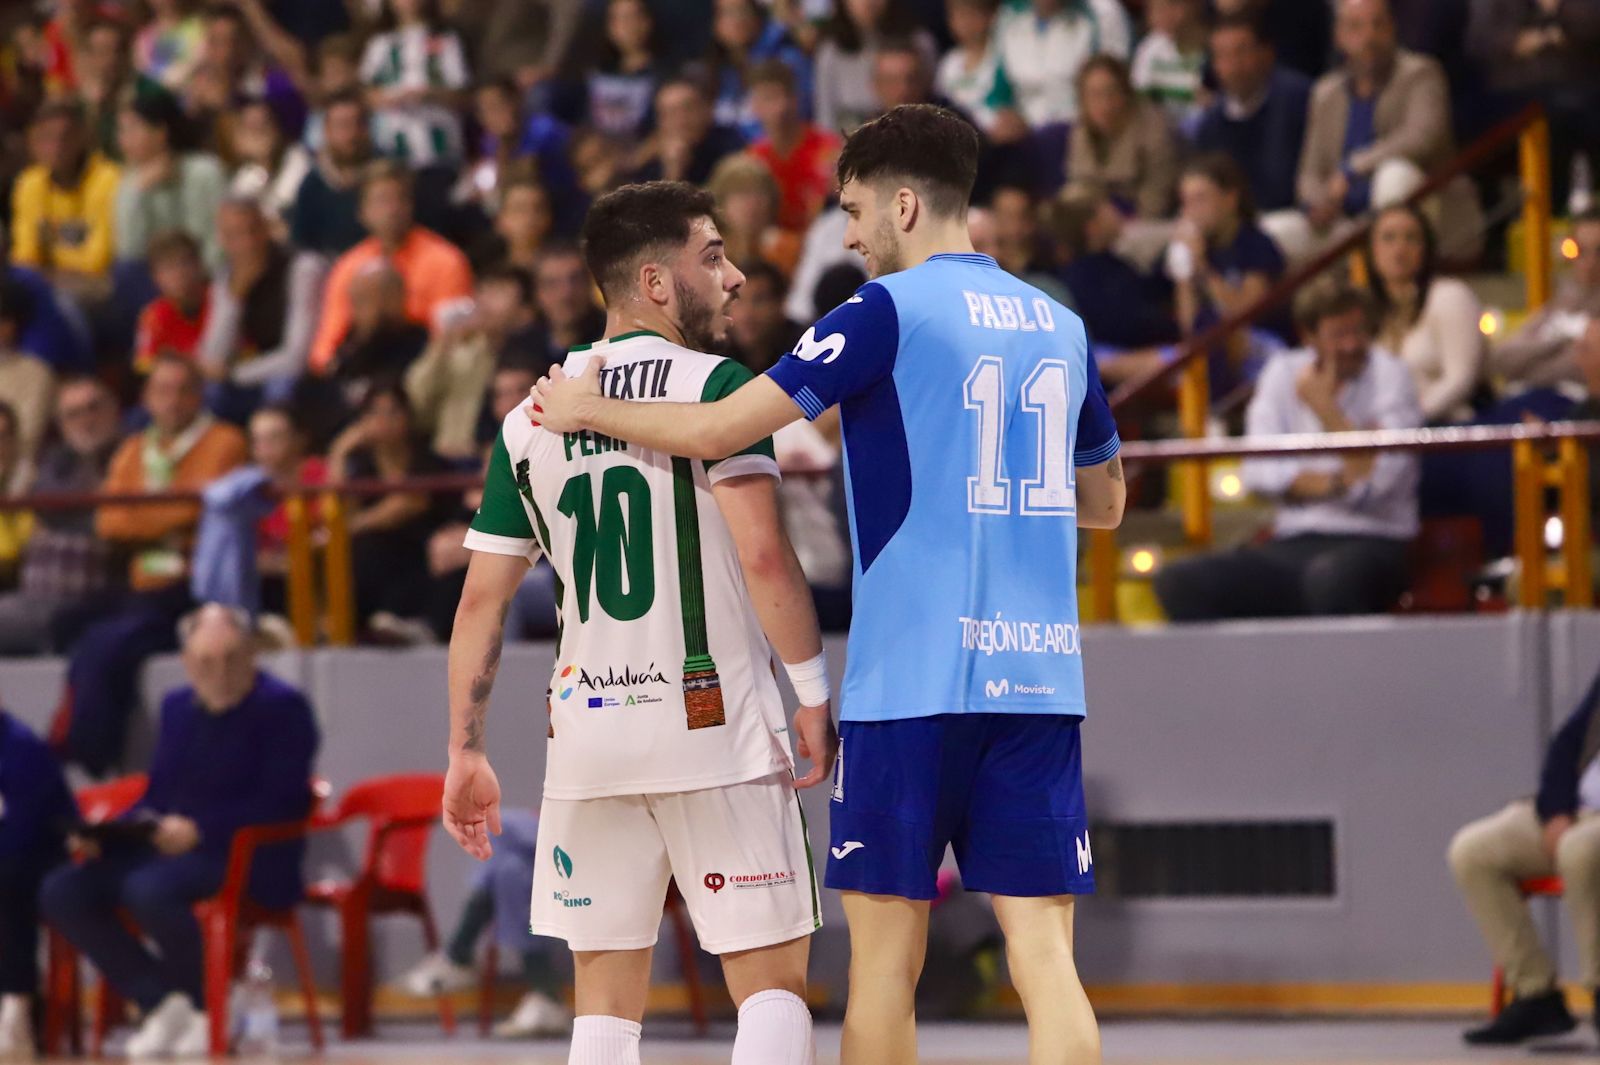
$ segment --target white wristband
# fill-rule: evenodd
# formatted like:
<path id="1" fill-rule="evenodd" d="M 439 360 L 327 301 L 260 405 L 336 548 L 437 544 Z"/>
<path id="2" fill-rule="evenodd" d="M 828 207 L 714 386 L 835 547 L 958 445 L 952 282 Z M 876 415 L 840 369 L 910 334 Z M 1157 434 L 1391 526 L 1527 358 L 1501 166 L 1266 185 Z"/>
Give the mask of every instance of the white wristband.
<path id="1" fill-rule="evenodd" d="M 828 678 L 826 652 L 822 651 L 814 658 L 802 663 L 794 664 L 785 663 L 784 667 L 801 705 L 806 706 L 821 706 L 829 701 L 831 691 Z"/>

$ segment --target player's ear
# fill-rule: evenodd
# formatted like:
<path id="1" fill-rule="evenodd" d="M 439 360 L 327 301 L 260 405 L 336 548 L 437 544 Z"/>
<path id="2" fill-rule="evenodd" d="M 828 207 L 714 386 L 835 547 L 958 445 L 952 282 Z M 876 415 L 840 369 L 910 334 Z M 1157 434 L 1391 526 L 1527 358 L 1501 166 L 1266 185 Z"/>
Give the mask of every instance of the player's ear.
<path id="1" fill-rule="evenodd" d="M 662 264 L 647 261 L 640 266 L 638 277 L 638 289 L 644 299 L 663 307 L 668 301 L 672 289 L 671 280 Z"/>
<path id="2" fill-rule="evenodd" d="M 920 201 L 916 192 L 908 187 L 901 187 L 896 193 L 894 208 L 896 223 L 901 232 L 909 232 L 916 222 L 920 209 Z"/>

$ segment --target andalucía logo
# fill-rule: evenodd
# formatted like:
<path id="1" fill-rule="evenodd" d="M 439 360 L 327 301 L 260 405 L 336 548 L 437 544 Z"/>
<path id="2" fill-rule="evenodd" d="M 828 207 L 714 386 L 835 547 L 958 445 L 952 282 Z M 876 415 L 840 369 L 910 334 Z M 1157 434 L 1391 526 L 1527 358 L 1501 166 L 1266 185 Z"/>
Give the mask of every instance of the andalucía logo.
<path id="1" fill-rule="evenodd" d="M 663 673 L 652 662 L 640 672 L 626 666 L 621 670 L 608 666 L 604 674 L 591 672 L 580 668 L 578 672 L 578 686 L 593 690 L 604 690 L 616 687 L 634 687 L 650 683 L 665 684 L 667 680 Z"/>
<path id="2" fill-rule="evenodd" d="M 559 678 L 561 684 L 559 694 L 559 698 L 564 700 L 570 697 L 573 691 L 573 683 L 569 680 L 576 669 L 574 665 L 569 665 L 560 671 Z"/>
<path id="3" fill-rule="evenodd" d="M 557 845 L 553 851 L 553 858 L 555 867 L 559 876 L 564 879 L 570 879 L 573 873 L 573 862 L 569 855 Z"/>
<path id="4" fill-rule="evenodd" d="M 653 661 L 641 668 L 607 666 L 604 672 L 590 670 L 574 665 L 566 665 L 558 675 L 558 696 L 563 702 L 571 698 L 578 689 L 599 693 L 585 698 L 586 706 L 591 709 L 657 703 L 663 699 L 639 690 L 642 686 L 667 684 L 667 678 Z"/>

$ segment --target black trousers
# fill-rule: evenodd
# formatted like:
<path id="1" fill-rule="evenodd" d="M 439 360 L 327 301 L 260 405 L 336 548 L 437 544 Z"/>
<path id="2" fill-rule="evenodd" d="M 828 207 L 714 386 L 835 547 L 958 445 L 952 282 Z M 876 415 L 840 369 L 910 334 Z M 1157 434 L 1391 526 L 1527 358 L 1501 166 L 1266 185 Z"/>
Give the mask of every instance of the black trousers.
<path id="1" fill-rule="evenodd" d="M 1155 577 L 1156 593 L 1170 620 L 1180 622 L 1242 618 L 1368 614 L 1388 611 L 1408 585 L 1409 543 L 1375 536 L 1301 535 L 1183 560 L 1169 565 Z"/>
<path id="2" fill-rule="evenodd" d="M 52 849 L 35 854 L 12 856 L 0 859 L 0 995 L 36 996 L 39 992 L 38 950 L 39 936 L 39 916 L 38 901 L 41 883 L 49 872 L 66 858 L 64 854 Z"/>

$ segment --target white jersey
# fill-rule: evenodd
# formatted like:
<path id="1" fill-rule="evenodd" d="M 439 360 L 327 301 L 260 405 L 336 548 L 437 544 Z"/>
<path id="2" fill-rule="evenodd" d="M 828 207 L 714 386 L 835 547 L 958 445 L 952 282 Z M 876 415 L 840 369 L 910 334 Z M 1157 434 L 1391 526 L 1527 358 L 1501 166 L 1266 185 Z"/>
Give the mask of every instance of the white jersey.
<path id="1" fill-rule="evenodd" d="M 508 415 L 491 457 L 483 501 L 464 543 L 471 550 L 536 558 L 541 548 L 554 566 L 561 633 L 547 703 L 551 726 L 544 795 L 558 799 L 679 792 L 739 783 L 793 768 L 781 700 L 772 670 L 770 649 L 748 596 L 733 540 L 709 488 L 723 478 L 751 474 L 779 476 L 770 439 L 714 464 L 677 458 L 587 431 L 557 435 L 532 425 L 527 404 Z M 708 402 L 730 394 L 753 376 L 737 362 L 676 346 L 654 333 L 640 331 L 572 351 L 563 369 L 578 375 L 594 354 L 605 354 L 600 387 L 607 396 L 636 401 Z"/>

